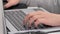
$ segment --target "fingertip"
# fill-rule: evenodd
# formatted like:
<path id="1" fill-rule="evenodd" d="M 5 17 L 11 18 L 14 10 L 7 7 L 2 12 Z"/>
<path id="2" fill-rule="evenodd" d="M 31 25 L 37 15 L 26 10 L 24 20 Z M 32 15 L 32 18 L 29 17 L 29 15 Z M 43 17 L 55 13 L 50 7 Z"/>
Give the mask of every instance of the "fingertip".
<path id="1" fill-rule="evenodd" d="M 35 23 L 35 27 L 37 27 L 39 23 L 37 20 Z"/>
<path id="2" fill-rule="evenodd" d="M 8 3 L 4 5 L 5 10 L 6 9 L 10 7 L 10 4 Z"/>

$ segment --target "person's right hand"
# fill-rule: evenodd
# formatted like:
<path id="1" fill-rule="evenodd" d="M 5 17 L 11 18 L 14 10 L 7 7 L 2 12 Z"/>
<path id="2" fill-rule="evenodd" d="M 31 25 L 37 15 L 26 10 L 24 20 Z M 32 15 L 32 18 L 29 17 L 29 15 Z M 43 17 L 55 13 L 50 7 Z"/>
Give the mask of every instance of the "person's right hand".
<path id="1" fill-rule="evenodd" d="M 4 6 L 5 9 L 15 5 L 19 3 L 21 1 L 19 0 L 7 0 L 8 4 L 7 2 Z"/>
<path id="2" fill-rule="evenodd" d="M 60 26 L 60 14 L 49 13 L 47 12 L 38 11 L 36 12 L 32 12 L 27 15 L 24 20 L 24 23 L 27 23 L 27 20 L 29 24 L 29 28 L 33 22 L 34 22 L 34 23 L 37 28 L 37 25 L 43 23 L 41 24 L 45 24 L 51 26 Z"/>

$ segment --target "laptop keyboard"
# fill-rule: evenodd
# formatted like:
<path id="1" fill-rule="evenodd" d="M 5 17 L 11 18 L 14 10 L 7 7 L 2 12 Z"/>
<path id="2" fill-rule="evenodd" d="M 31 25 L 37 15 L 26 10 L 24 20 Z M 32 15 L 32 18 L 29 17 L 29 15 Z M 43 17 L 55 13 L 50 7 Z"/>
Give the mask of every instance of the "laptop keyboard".
<path id="1" fill-rule="evenodd" d="M 36 28 L 33 23 L 31 27 L 28 27 L 27 23 L 26 25 L 23 24 L 23 20 L 26 15 L 27 14 L 32 11 L 36 11 L 41 9 L 37 9 L 31 10 L 30 9 L 26 10 L 27 9 L 22 10 L 16 9 L 18 10 L 5 10 L 5 18 L 7 18 L 10 23 L 19 31 L 22 30 L 35 29 L 39 29 L 50 28 L 51 26 L 48 27 L 48 26 L 42 24 L 40 25 Z M 28 13 L 28 11 L 29 11 L 29 12 Z M 44 26 L 41 26 L 42 25 Z"/>
<path id="2" fill-rule="evenodd" d="M 25 28 L 23 26 L 23 19 L 25 15 L 20 11 L 7 11 L 6 13 L 5 11 L 5 16 L 14 27 L 18 30 L 25 30 Z"/>

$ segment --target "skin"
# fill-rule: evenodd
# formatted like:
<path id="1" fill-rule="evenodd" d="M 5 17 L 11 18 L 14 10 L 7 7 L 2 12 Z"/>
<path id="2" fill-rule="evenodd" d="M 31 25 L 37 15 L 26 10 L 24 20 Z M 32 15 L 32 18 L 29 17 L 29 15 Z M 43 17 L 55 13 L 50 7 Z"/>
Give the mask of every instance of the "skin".
<path id="1" fill-rule="evenodd" d="M 15 5 L 19 3 L 21 1 L 19 0 L 7 0 L 8 4 L 7 2 L 4 6 L 5 9 Z"/>
<path id="2" fill-rule="evenodd" d="M 36 12 L 32 12 L 27 15 L 24 20 L 24 24 L 25 23 L 28 21 L 30 27 L 33 21 L 34 22 L 36 27 L 37 27 L 37 25 L 42 23 L 47 25 L 54 26 L 60 26 L 60 14 L 55 14 L 46 12 L 38 11 Z"/>

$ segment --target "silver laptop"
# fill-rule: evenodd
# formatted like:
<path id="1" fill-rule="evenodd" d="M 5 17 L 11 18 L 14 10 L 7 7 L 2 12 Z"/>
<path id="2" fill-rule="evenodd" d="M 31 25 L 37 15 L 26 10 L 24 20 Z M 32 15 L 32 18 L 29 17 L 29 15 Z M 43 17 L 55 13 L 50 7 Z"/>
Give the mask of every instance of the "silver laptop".
<path id="1" fill-rule="evenodd" d="M 33 24 L 30 29 L 29 27 L 28 29 L 28 26 L 26 24 L 24 27 L 23 22 L 23 20 L 25 16 L 29 13 L 33 11 L 36 11 L 41 10 L 46 12 L 46 10 L 40 7 L 41 8 L 35 7 L 31 7 L 27 9 L 18 9 L 6 10 L 4 11 L 6 22 L 7 27 L 9 31 L 8 30 L 8 34 L 38 34 L 36 33 L 41 34 L 45 34 L 50 33 L 54 32 L 52 33 L 56 32 L 60 32 L 60 27 L 43 27 L 47 25 L 42 26 L 41 27 L 41 24 L 39 28 L 38 26 L 36 30 Z"/>
<path id="2" fill-rule="evenodd" d="M 0 0 L 0 34 L 44 34 L 56 32 L 60 32 L 60 27 L 55 27 L 51 28 L 50 27 L 48 28 L 47 28 L 43 27 L 45 28 L 40 27 L 40 29 L 38 26 L 38 30 L 37 28 L 36 30 L 33 24 L 31 28 L 27 28 L 29 27 L 26 25 L 24 27 L 23 22 L 23 20 L 26 15 L 32 11 L 42 10 L 45 11 L 45 10 L 41 8 L 38 8 L 34 9 L 36 8 L 30 9 L 31 8 L 25 9 L 20 9 L 8 10 L 3 10 L 3 5 L 2 0 Z"/>

